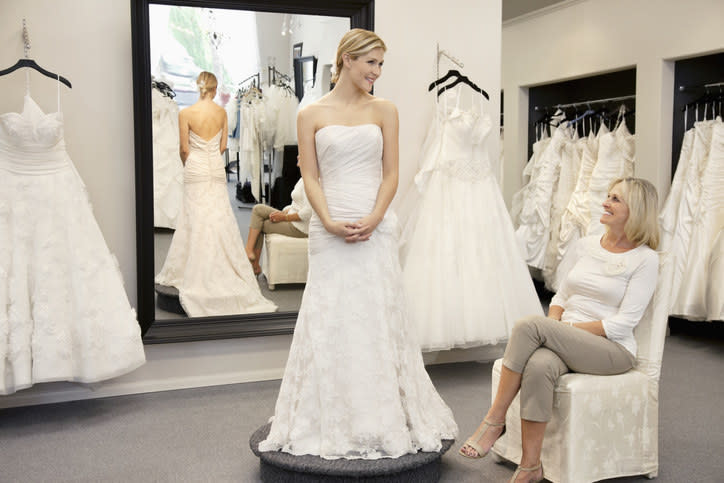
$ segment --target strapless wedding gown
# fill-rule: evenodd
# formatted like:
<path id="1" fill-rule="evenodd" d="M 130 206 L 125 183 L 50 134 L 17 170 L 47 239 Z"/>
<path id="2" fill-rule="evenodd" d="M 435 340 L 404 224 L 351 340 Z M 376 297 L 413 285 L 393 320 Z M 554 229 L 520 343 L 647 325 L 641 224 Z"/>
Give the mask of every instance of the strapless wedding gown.
<path id="1" fill-rule="evenodd" d="M 455 438 L 457 430 L 452 414 L 435 390 L 426 372 L 414 330 L 408 319 L 401 282 L 401 271 L 398 259 L 398 229 L 396 216 L 389 210 L 368 241 L 350 244 L 326 231 L 316 214 L 311 217 L 309 233 L 309 273 L 269 436 L 259 446 L 260 451 L 281 450 L 295 455 L 310 454 L 330 459 L 395 457 L 418 451 L 437 451 L 441 446 L 441 440 Z M 332 220 L 355 221 L 372 212 L 382 178 L 382 133 L 376 124 L 364 124 L 355 126 L 330 125 L 317 131 L 315 138 L 322 187 Z"/>
<path id="2" fill-rule="evenodd" d="M 135 311 L 130 306 L 116 261 L 110 252 L 94 217 L 85 187 L 65 149 L 62 113 L 46 113 L 26 94 L 23 112 L 0 114 L 0 394 L 9 394 L 37 383 L 59 381 L 95 382 L 115 377 L 131 371 L 146 361 Z"/>
<path id="3" fill-rule="evenodd" d="M 529 272 L 517 244 L 512 222 L 490 164 L 487 140 L 493 123 L 481 104 L 484 97 L 480 96 L 481 107 L 447 109 L 445 97 L 437 107 L 437 114 L 428 133 L 414 187 L 406 194 L 406 198 L 416 197 L 415 207 L 404 225 L 401 252 L 404 285 L 410 310 L 410 317 L 416 328 L 422 350 L 431 351 L 495 344 L 507 340 L 517 319 L 530 315 L 544 315 Z"/>
<path id="4" fill-rule="evenodd" d="M 189 130 L 189 141 L 190 153 L 184 168 L 184 189 L 183 202 L 174 235 L 163 267 L 156 277 L 156 283 L 177 288 L 181 305 L 189 317 L 269 312 L 276 311 L 276 305 L 263 296 L 244 249 L 238 225 L 232 211 L 226 184 L 225 165 L 218 149 L 222 130 L 208 141 Z"/>

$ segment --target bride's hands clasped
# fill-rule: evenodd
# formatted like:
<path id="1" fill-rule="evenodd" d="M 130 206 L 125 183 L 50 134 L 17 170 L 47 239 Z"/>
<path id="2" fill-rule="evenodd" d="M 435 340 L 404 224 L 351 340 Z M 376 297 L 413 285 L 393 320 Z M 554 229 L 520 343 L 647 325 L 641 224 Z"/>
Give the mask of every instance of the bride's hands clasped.
<path id="1" fill-rule="evenodd" d="M 371 214 L 362 218 L 356 222 L 332 221 L 325 227 L 328 232 L 340 237 L 344 238 L 347 243 L 354 243 L 369 240 L 374 230 L 381 220 L 379 217 Z"/>
<path id="2" fill-rule="evenodd" d="M 347 237 L 346 241 L 350 242 L 363 241 L 368 241 L 373 232 L 382 220 L 382 218 L 374 214 L 370 214 L 359 220 L 354 224 L 356 228 L 356 233 L 350 237 Z"/>

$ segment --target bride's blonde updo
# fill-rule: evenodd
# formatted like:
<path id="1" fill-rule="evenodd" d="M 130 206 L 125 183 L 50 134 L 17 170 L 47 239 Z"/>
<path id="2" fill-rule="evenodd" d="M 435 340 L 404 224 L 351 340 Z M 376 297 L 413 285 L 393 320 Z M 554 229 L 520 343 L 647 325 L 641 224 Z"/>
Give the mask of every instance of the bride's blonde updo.
<path id="1" fill-rule="evenodd" d="M 212 92 L 216 89 L 218 84 L 216 76 L 212 73 L 206 71 L 202 71 L 197 78 L 196 83 L 199 89 L 200 95 L 202 98 L 206 96 L 206 94 Z"/>
<path id="2" fill-rule="evenodd" d="M 343 54 L 349 54 L 352 59 L 356 59 L 360 56 L 368 53 L 376 48 L 380 48 L 386 51 L 386 45 L 378 35 L 371 31 L 357 28 L 347 32 L 341 39 L 337 49 L 334 74 L 331 79 L 333 83 L 337 83 L 343 66 Z"/>

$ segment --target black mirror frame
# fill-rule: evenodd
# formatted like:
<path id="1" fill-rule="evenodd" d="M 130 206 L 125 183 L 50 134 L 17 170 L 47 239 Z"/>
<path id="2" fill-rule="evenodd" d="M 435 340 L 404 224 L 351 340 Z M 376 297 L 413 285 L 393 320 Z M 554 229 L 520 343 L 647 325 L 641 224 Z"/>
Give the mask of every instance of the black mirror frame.
<path id="1" fill-rule="evenodd" d="M 293 58 L 293 72 L 295 84 L 295 94 L 300 102 L 301 102 L 305 90 L 303 75 L 303 69 L 304 63 L 312 62 L 313 78 L 313 85 L 320 79 L 317 79 L 317 68 L 318 60 L 316 56 L 304 56 L 304 57 Z"/>
<path id="2" fill-rule="evenodd" d="M 374 0 L 131 0 L 134 112 L 135 181 L 136 188 L 137 312 L 145 343 L 158 343 L 179 342 L 288 334 L 293 332 L 298 312 L 282 312 L 183 319 L 155 320 L 154 261 L 153 192 L 150 48 L 149 21 L 149 3 L 181 6 L 246 10 L 283 13 L 348 17 L 352 28 L 374 29 Z"/>

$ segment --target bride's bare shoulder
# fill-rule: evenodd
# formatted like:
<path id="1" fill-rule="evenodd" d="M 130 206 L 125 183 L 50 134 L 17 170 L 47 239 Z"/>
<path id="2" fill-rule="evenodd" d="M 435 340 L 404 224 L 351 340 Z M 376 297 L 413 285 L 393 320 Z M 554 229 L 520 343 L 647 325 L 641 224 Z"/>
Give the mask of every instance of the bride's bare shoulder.
<path id="1" fill-rule="evenodd" d="M 375 98 L 371 101 L 371 105 L 375 113 L 375 117 L 381 120 L 381 125 L 385 125 L 391 123 L 398 123 L 398 112 L 394 103 L 389 100 L 381 98 Z"/>
<path id="2" fill-rule="evenodd" d="M 396 111 L 396 107 L 394 103 L 390 100 L 378 97 L 374 97 L 370 102 L 373 107 L 378 110 L 388 113 L 392 111 Z"/>

